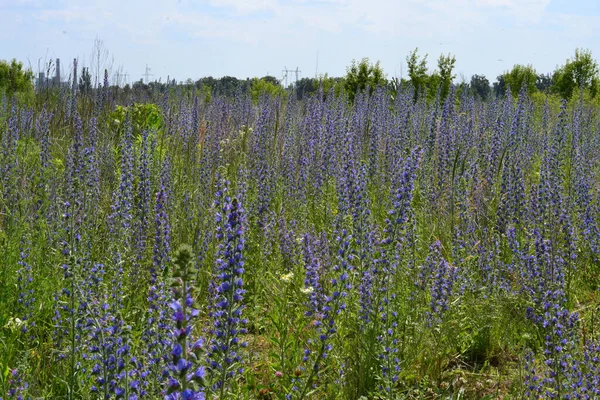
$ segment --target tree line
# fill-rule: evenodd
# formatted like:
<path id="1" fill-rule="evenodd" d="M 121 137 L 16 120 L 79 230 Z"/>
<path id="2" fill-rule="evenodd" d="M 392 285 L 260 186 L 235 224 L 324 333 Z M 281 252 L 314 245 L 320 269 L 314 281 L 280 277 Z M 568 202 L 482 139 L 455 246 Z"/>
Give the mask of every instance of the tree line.
<path id="1" fill-rule="evenodd" d="M 462 91 L 469 91 L 476 97 L 484 101 L 493 96 L 498 97 L 504 96 L 510 91 L 515 97 L 523 87 L 531 94 L 538 92 L 557 95 L 566 100 L 582 90 L 588 93 L 593 99 L 598 93 L 600 82 L 600 72 L 597 61 L 593 57 L 591 51 L 584 49 L 576 49 L 573 57 L 568 59 L 552 73 L 538 73 L 533 66 L 517 64 L 497 77 L 492 84 L 486 76 L 478 74 L 473 75 L 470 80 L 456 83 L 455 67 L 456 57 L 450 54 L 441 54 L 437 60 L 437 68 L 431 69 L 428 64 L 428 55 L 421 56 L 416 47 L 406 58 L 408 78 L 387 78 L 379 62 L 372 63 L 368 58 L 352 61 L 343 77 L 331 77 L 327 75 L 311 78 L 301 78 L 285 89 L 280 80 L 272 76 L 241 79 L 229 76 L 218 78 L 210 76 L 178 83 L 174 80 L 145 83 L 141 80 L 121 88 L 125 94 L 132 92 L 163 92 L 172 87 L 177 86 L 201 92 L 207 97 L 214 95 L 232 96 L 239 92 L 250 92 L 255 99 L 263 93 L 280 94 L 287 90 L 300 100 L 319 91 L 326 93 L 332 89 L 346 92 L 351 102 L 357 93 L 380 86 L 387 86 L 394 92 L 400 85 L 411 84 L 415 92 L 415 99 L 425 95 L 430 99 L 438 97 L 443 100 L 447 97 L 452 87 Z M 13 60 L 9 62 L 0 59 L 0 92 L 10 96 L 16 93 L 31 93 L 34 89 L 34 76 L 32 71 L 23 67 L 23 63 Z M 78 88 L 80 93 L 85 94 L 93 91 L 90 69 L 84 67 L 79 75 Z"/>

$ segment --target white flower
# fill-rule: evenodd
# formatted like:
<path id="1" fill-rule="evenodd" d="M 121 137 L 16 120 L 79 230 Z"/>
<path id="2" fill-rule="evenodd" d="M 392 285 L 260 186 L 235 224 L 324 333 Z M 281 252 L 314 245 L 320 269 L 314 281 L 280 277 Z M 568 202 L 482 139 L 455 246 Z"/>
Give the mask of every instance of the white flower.
<path id="1" fill-rule="evenodd" d="M 25 325 L 25 322 L 18 318 L 15 318 L 11 317 L 7 322 L 5 326 L 5 328 L 9 329 L 14 332 L 15 331 Z"/>
<path id="2" fill-rule="evenodd" d="M 282 275 L 280 279 L 285 282 L 290 282 L 294 275 L 293 272 L 290 272 L 290 273 Z"/>
<path id="3" fill-rule="evenodd" d="M 302 293 L 306 294 L 310 294 L 314 292 L 314 288 L 311 286 L 301 289 Z"/>

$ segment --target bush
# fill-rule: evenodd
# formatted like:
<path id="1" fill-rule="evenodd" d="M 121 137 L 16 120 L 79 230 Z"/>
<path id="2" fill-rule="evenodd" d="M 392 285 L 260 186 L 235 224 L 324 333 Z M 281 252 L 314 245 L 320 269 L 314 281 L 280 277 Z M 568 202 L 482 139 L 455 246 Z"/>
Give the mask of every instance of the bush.
<path id="1" fill-rule="evenodd" d="M 8 96 L 12 95 L 16 93 L 33 93 L 33 74 L 31 70 L 24 70 L 22 62 L 17 62 L 14 58 L 10 63 L 4 60 L 0 60 L 0 93 L 4 90 Z"/>

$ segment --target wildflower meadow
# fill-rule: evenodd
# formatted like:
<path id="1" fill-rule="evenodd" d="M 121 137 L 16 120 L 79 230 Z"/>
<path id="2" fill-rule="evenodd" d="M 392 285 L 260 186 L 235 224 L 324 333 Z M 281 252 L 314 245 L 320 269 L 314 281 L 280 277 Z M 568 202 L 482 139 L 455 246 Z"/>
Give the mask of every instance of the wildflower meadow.
<path id="1" fill-rule="evenodd" d="M 76 61 L 71 87 L 39 91 L 31 102 L 5 95 L 0 98 L 0 399 L 551 399 L 600 399 L 600 273 L 600 105 L 581 91 L 567 101 L 528 93 L 528 87 L 485 101 L 456 86 L 421 97 L 412 85 L 366 87 L 351 97 L 343 90 L 323 88 L 301 99 L 285 90 L 273 93 L 239 90 L 230 96 L 187 89 L 179 85 L 126 93 L 106 81 L 87 93 L 78 91 Z"/>

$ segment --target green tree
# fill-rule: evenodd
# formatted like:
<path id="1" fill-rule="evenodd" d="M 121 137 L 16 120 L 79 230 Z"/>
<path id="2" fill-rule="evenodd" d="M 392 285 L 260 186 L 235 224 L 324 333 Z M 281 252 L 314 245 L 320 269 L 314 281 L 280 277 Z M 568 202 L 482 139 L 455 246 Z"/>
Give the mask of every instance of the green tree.
<path id="1" fill-rule="evenodd" d="M 263 77 L 262 76 L 261 80 L 268 82 L 276 86 L 278 86 L 280 85 L 280 81 L 276 77 L 268 75 Z"/>
<path id="2" fill-rule="evenodd" d="M 294 83 L 294 90 L 296 94 L 296 99 L 301 100 L 309 96 L 317 91 L 319 87 L 319 83 L 317 79 L 313 78 L 309 78 L 305 77 L 300 79 Z"/>
<path id="3" fill-rule="evenodd" d="M 552 79 L 550 75 L 548 74 L 539 74 L 536 81 L 536 88 L 540 91 L 546 93 L 550 91 L 552 84 Z"/>
<path id="4" fill-rule="evenodd" d="M 428 75 L 427 58 L 427 54 L 421 59 L 418 53 L 418 48 L 415 48 L 406 58 L 408 69 L 409 77 L 414 89 L 414 96 L 415 100 L 420 92 L 424 89 L 430 79 Z"/>
<path id="5" fill-rule="evenodd" d="M 493 91 L 495 96 L 497 97 L 501 97 L 505 95 L 506 93 L 506 84 L 505 77 L 504 75 L 500 75 L 496 77 L 496 82 L 493 83 Z"/>
<path id="6" fill-rule="evenodd" d="M 565 99 L 569 99 L 577 88 L 581 88 L 589 90 L 593 98 L 597 94 L 600 83 L 599 78 L 599 70 L 598 63 L 593 59 L 591 51 L 588 50 L 576 49 L 574 58 L 567 60 L 566 64 L 558 68 L 554 73 L 552 79 L 552 91 L 558 94 Z"/>
<path id="7" fill-rule="evenodd" d="M 479 98 L 484 101 L 488 98 L 491 93 L 490 83 L 488 79 L 483 75 L 476 75 L 471 76 L 470 86 L 473 93 Z"/>
<path id="8" fill-rule="evenodd" d="M 361 92 L 368 88 L 370 89 L 370 93 L 378 86 L 386 84 L 386 80 L 385 75 L 380 65 L 379 61 L 372 65 L 367 58 L 363 58 L 358 64 L 355 59 L 347 69 L 347 73 L 345 79 L 344 87 L 348 95 L 351 102 L 353 102 L 356 94 Z"/>
<path id="9" fill-rule="evenodd" d="M 456 76 L 453 73 L 454 65 L 456 60 L 454 56 L 449 54 L 447 55 L 440 55 L 438 62 L 439 75 L 440 79 L 441 89 L 441 99 L 444 100 L 449 94 L 452 83 Z"/>
<path id="10" fill-rule="evenodd" d="M 33 74 L 31 70 L 24 70 L 22 62 L 17 62 L 14 58 L 10 63 L 4 60 L 0 60 L 0 91 L 4 91 L 9 95 L 20 92 L 31 92 L 33 89 Z"/>
<path id="11" fill-rule="evenodd" d="M 234 96 L 238 90 L 238 89 L 243 88 L 247 88 L 246 81 L 238 80 L 237 78 L 229 76 L 225 76 L 220 78 L 218 82 L 218 93 L 223 94 L 229 96 Z"/>
<path id="12" fill-rule="evenodd" d="M 511 70 L 504 73 L 504 79 L 506 87 L 510 86 L 512 94 L 516 97 L 523 86 L 525 85 L 528 93 L 533 93 L 537 90 L 536 85 L 538 76 L 535 69 L 530 65 L 525 65 L 515 64 Z"/>
<path id="13" fill-rule="evenodd" d="M 345 78 L 335 77 L 331 77 L 327 74 L 318 76 L 318 81 L 319 89 L 321 89 L 325 97 L 333 89 L 335 96 L 340 96 L 345 87 Z M 385 83 L 381 83 L 382 85 Z"/>
<path id="14" fill-rule="evenodd" d="M 279 96 L 285 94 L 285 89 L 280 85 L 276 79 L 274 80 L 278 83 L 274 83 L 272 79 L 267 79 L 270 77 L 266 77 L 260 79 L 254 78 L 251 84 L 250 89 L 250 93 L 252 98 L 254 102 L 257 102 L 260 96 L 265 94 L 272 96 Z"/>
<path id="15" fill-rule="evenodd" d="M 307 98 L 316 93 L 320 92 L 326 97 L 333 88 L 335 96 L 342 94 L 341 93 L 345 82 L 344 82 L 343 78 L 334 78 L 330 77 L 326 74 L 313 78 L 302 78 L 295 82 L 294 87 L 294 91 L 297 99 L 300 100 Z"/>
<path id="16" fill-rule="evenodd" d="M 216 91 L 217 91 L 217 80 L 211 76 L 207 76 L 209 77 L 204 77 L 196 81 L 195 84 L 196 89 L 201 90 L 202 90 L 203 87 L 208 86 L 212 89 Z"/>

